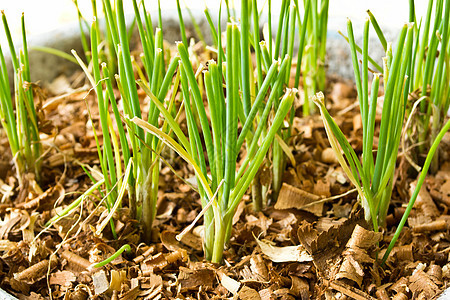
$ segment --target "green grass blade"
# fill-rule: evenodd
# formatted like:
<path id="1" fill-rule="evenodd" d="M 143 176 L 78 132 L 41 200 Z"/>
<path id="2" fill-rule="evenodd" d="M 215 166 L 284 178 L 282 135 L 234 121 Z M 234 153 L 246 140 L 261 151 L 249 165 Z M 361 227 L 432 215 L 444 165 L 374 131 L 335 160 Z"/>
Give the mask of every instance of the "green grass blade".
<path id="1" fill-rule="evenodd" d="M 387 51 L 387 42 L 383 32 L 380 27 L 375 17 L 370 10 L 367 10 L 367 14 L 369 15 L 370 21 L 384 49 L 384 51 Z"/>

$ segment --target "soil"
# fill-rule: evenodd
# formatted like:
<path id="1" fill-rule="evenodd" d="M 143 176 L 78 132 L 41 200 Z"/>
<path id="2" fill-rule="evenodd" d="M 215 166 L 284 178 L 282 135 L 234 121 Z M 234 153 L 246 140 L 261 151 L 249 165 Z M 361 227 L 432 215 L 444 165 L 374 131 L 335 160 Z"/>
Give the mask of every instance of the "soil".
<path id="1" fill-rule="evenodd" d="M 42 167 L 41 191 L 35 188 L 33 176 L 26 176 L 20 188 L 11 161 L 6 138 L 2 132 L 0 140 L 0 193 L 2 200 L 0 207 L 0 277 L 2 290 L 21 299 L 324 299 L 431 299 L 441 293 L 450 281 L 450 241 L 448 208 L 450 204 L 450 134 L 446 135 L 440 149 L 440 169 L 433 175 L 428 176 L 410 217 L 385 265 L 380 266 L 380 260 L 405 209 L 418 174 L 407 158 L 421 165 L 423 157 L 414 157 L 414 144 L 399 155 L 395 185 L 385 231 L 374 233 L 366 222 L 355 191 L 331 151 L 320 116 L 302 117 L 299 99 L 290 145 L 294 160 L 288 160 L 283 186 L 277 201 L 270 201 L 263 211 L 254 213 L 249 195 L 245 196 L 235 215 L 231 239 L 225 251 L 223 266 L 203 261 L 200 223 L 179 242 L 174 237 L 190 224 L 201 211 L 200 197 L 181 178 L 192 178 L 194 172 L 178 157 L 168 151 L 168 160 L 178 176 L 166 165 L 161 170 L 158 211 L 151 245 L 141 243 L 141 228 L 136 220 L 130 219 L 127 204 L 114 216 L 118 238 L 114 240 L 108 227 L 98 236 L 95 229 L 107 213 L 98 196 L 86 198 L 79 210 L 48 228 L 43 224 L 93 184 L 81 166 L 98 167 L 97 151 L 92 129 L 98 122 L 94 93 L 83 85 L 84 77 L 77 73 L 72 78 L 59 78 L 46 90 L 39 90 L 42 97 L 41 123 L 42 141 L 45 151 Z M 362 146 L 361 120 L 353 85 L 330 77 L 326 97 L 329 111 L 359 154 Z M 124 253 L 103 268 L 93 268 L 92 264 L 108 258 L 124 244 L 131 245 L 131 252 Z M 262 169 L 258 176 L 262 182 L 270 182 L 270 171 Z M 87 104 L 93 117 L 89 121 Z M 143 102 L 147 101 L 144 93 L 140 93 Z"/>

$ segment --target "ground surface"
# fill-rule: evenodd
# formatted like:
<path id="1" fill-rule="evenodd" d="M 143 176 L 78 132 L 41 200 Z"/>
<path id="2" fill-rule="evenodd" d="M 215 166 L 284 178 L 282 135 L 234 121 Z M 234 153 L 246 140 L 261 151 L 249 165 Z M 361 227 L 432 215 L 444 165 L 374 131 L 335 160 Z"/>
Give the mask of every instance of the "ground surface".
<path id="1" fill-rule="evenodd" d="M 37 193 L 31 177 L 24 178 L 24 184 L 20 190 L 11 165 L 6 140 L 2 134 L 0 142 L 0 195 L 4 198 L 0 207 L 0 287 L 21 299 L 58 299 L 213 299 L 224 298 L 257 299 L 377 299 L 431 299 L 447 287 L 450 277 L 449 251 L 450 243 L 448 207 L 450 203 L 450 136 L 444 138 L 440 153 L 441 163 L 438 172 L 428 177 L 406 227 L 385 266 L 379 266 L 377 256 L 382 256 L 403 213 L 417 174 L 407 161 L 409 156 L 420 165 L 423 158 L 400 151 L 394 191 L 386 229 L 383 233 L 372 233 L 356 200 L 356 194 L 330 149 L 320 116 L 300 118 L 300 108 L 295 121 L 294 135 L 290 143 L 294 161 L 288 164 L 280 197 L 276 203 L 270 202 L 262 212 L 253 212 L 250 197 L 246 195 L 235 216 L 231 240 L 224 255 L 225 263 L 221 266 L 202 261 L 201 223 L 179 242 L 174 237 L 193 221 L 201 209 L 198 195 L 167 167 L 162 167 L 158 210 L 154 233 L 154 242 L 148 245 L 140 243 L 141 232 L 138 222 L 129 218 L 126 206 L 114 217 L 119 237 L 114 241 L 107 227 L 100 235 L 95 235 L 96 227 L 106 215 L 105 209 L 94 196 L 85 200 L 80 210 L 44 231 L 44 225 L 55 213 L 54 207 L 65 207 L 92 184 L 81 167 L 98 165 L 97 152 L 86 107 L 96 107 L 92 94 L 86 97 L 88 88 L 76 88 L 84 79 L 78 74 L 55 82 L 47 92 L 43 107 L 46 121 L 43 125 L 45 155 L 43 165 L 41 185 L 43 193 Z M 345 83 L 330 79 L 326 98 L 331 114 L 357 151 L 361 151 L 361 122 L 353 88 Z M 103 268 L 91 268 L 92 264 L 108 257 L 126 243 L 131 245 L 131 253 L 123 254 Z M 191 178 L 194 172 L 174 155 L 169 161 L 182 178 Z M 259 175 L 262 183 L 270 182 L 270 172 L 262 170 Z M 98 123 L 97 111 L 91 110 L 94 125 Z"/>

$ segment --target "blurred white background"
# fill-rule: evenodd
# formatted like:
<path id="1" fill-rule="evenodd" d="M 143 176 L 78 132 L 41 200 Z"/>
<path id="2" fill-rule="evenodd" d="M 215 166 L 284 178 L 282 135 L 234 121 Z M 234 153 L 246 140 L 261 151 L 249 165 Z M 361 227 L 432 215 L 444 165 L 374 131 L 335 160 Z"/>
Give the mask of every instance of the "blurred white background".
<path id="1" fill-rule="evenodd" d="M 20 39 L 20 16 L 23 11 L 25 16 L 27 31 L 29 35 L 34 35 L 48 32 L 65 24 L 77 21 L 77 13 L 72 0 L 0 0 L 0 9 L 5 11 L 12 33 Z M 383 28 L 389 29 L 395 32 L 408 20 L 409 9 L 409 0 L 380 0 L 376 1 L 362 0 L 330 0 L 329 15 L 329 28 L 330 32 L 339 30 L 346 31 L 345 23 L 347 17 L 351 18 L 355 26 L 361 25 L 367 15 L 365 12 L 369 8 L 374 14 Z M 203 11 L 206 4 L 213 12 L 218 10 L 219 4 L 219 0 L 191 0 L 187 1 L 181 0 L 182 6 L 187 3 L 192 10 L 198 10 Z M 428 1 L 424 0 L 415 0 L 416 4 L 416 14 L 418 18 L 425 15 Z M 90 18 L 91 8 L 91 0 L 78 0 L 80 8 L 87 18 Z M 161 0 L 161 6 L 163 10 L 176 10 L 176 0 Z M 149 10 L 153 10 L 157 8 L 158 0 L 145 0 L 146 6 Z M 127 12 L 132 13 L 132 4 L 131 0 L 123 0 Z M 273 14 L 276 14 L 279 5 L 277 0 L 272 0 Z M 0 41 L 3 45 L 5 41 L 4 33 L 0 29 Z M 266 4 L 267 0 L 258 0 L 259 9 Z M 240 5 L 240 0 L 234 0 L 238 10 Z"/>

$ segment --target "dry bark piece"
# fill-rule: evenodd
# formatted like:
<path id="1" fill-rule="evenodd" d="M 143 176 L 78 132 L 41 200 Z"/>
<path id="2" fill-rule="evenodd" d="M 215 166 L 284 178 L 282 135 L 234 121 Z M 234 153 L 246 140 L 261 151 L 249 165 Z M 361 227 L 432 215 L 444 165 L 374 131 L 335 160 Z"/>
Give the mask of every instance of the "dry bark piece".
<path id="1" fill-rule="evenodd" d="M 184 267 L 180 267 L 180 273 L 178 277 L 178 283 L 182 291 L 199 288 L 201 286 L 212 287 L 215 279 L 214 272 L 213 270 L 205 268 L 194 270 Z"/>
<path id="2" fill-rule="evenodd" d="M 330 164 L 335 164 L 339 163 L 339 162 L 333 149 L 331 148 L 325 148 L 322 152 L 321 156 L 322 162 Z"/>
<path id="3" fill-rule="evenodd" d="M 295 246 L 277 247 L 264 242 L 259 240 L 255 238 L 257 242 L 261 249 L 262 253 L 269 257 L 271 261 L 279 263 L 280 262 L 306 262 L 314 260 L 306 251 L 303 246 Z"/>
<path id="4" fill-rule="evenodd" d="M 58 271 L 56 272 L 51 274 L 49 280 L 50 285 L 57 285 L 69 287 L 71 286 L 72 282 L 76 281 L 77 278 L 72 272 L 68 271 Z"/>
<path id="5" fill-rule="evenodd" d="M 101 270 L 93 274 L 92 278 L 94 287 L 95 295 L 99 295 L 102 294 L 108 290 L 110 286 L 105 272 L 104 270 Z"/>
<path id="6" fill-rule="evenodd" d="M 257 254 L 259 255 L 253 255 L 250 259 L 250 267 L 251 271 L 255 274 L 257 278 L 263 281 L 268 281 L 269 279 L 269 272 L 265 263 L 261 255 Z"/>
<path id="7" fill-rule="evenodd" d="M 234 295 L 236 295 L 238 292 L 241 286 L 241 283 L 233 279 L 225 274 L 221 271 L 218 271 L 217 274 L 221 282 L 221 285 Z"/>
<path id="8" fill-rule="evenodd" d="M 298 209 L 302 209 L 310 212 L 318 216 L 322 216 L 323 207 L 323 203 L 313 204 L 321 199 L 321 197 L 310 193 L 290 185 L 283 183 L 278 198 L 275 208 L 280 210 L 285 209 L 289 209 L 293 208 Z"/>
<path id="9" fill-rule="evenodd" d="M 306 300 L 309 299 L 309 289 L 310 287 L 308 282 L 306 279 L 300 278 L 296 276 L 291 276 L 292 284 L 291 283 L 290 293 L 296 297 L 298 299 Z"/>

